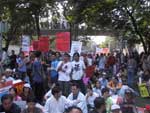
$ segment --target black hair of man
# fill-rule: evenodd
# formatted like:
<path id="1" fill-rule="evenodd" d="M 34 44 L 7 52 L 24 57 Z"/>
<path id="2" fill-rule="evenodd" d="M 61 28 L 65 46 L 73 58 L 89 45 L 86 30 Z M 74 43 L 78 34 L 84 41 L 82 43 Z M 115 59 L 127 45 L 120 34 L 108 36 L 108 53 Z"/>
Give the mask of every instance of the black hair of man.
<path id="1" fill-rule="evenodd" d="M 66 113 L 70 113 L 72 110 L 76 109 L 80 111 L 82 113 L 83 113 L 81 109 L 82 108 L 80 108 L 76 106 L 73 106 L 69 107 L 66 111 Z"/>
<path id="2" fill-rule="evenodd" d="M 78 88 L 80 88 L 79 85 L 80 84 L 74 83 L 73 82 L 71 86 L 73 86 L 71 87 L 76 86 L 76 88 L 80 89 Z"/>
<path id="3" fill-rule="evenodd" d="M 52 94 L 55 95 L 57 93 L 61 92 L 61 88 L 58 86 L 54 86 L 54 88 L 52 88 Z"/>
<path id="4" fill-rule="evenodd" d="M 101 97 L 97 97 L 94 101 L 94 105 L 96 109 L 100 109 L 102 105 L 105 105 L 105 99 Z"/>
<path id="5" fill-rule="evenodd" d="M 4 94 L 1 98 L 1 100 L 2 104 L 5 100 L 10 99 L 12 102 L 13 100 L 13 98 L 11 94 Z"/>
<path id="6" fill-rule="evenodd" d="M 102 92 L 102 95 L 104 95 L 104 93 L 109 92 L 109 89 L 107 88 L 103 88 L 101 92 Z"/>

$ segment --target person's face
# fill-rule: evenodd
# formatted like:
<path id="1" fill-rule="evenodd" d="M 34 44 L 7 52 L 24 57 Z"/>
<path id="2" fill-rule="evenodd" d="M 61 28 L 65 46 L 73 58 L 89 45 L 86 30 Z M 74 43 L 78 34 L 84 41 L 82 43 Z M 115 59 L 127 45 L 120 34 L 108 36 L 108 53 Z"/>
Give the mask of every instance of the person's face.
<path id="1" fill-rule="evenodd" d="M 9 110 L 11 109 L 12 103 L 11 99 L 7 99 L 5 100 L 4 100 L 2 104 L 4 109 L 8 111 Z"/>
<path id="2" fill-rule="evenodd" d="M 59 93 L 55 93 L 54 96 L 56 99 L 57 101 L 61 96 L 62 92 L 57 92 Z"/>
<path id="3" fill-rule="evenodd" d="M 79 59 L 78 55 L 75 55 L 74 58 L 75 61 L 78 61 Z"/>
<path id="4" fill-rule="evenodd" d="M 29 88 L 25 87 L 24 88 L 24 92 L 29 92 L 31 90 Z"/>
<path id="5" fill-rule="evenodd" d="M 93 91 L 91 89 L 87 89 L 87 93 L 88 92 L 91 97 L 93 93 Z"/>
<path id="6" fill-rule="evenodd" d="M 97 80 L 96 84 L 96 88 L 100 88 L 100 84 Z"/>
<path id="7" fill-rule="evenodd" d="M 118 109 L 114 110 L 113 109 L 112 113 L 120 113 L 120 110 Z"/>
<path id="8" fill-rule="evenodd" d="M 73 94 L 77 94 L 79 90 L 76 86 L 72 86 L 72 88 L 71 89 Z"/>
<path id="9" fill-rule="evenodd" d="M 70 113 L 83 113 L 81 111 L 77 109 L 74 109 L 69 112 Z"/>
<path id="10" fill-rule="evenodd" d="M 66 55 L 64 55 L 64 61 L 68 61 L 69 59 L 70 58 Z"/>
<path id="11" fill-rule="evenodd" d="M 104 96 L 105 98 L 109 97 L 109 92 L 108 91 L 104 93 Z"/>
<path id="12" fill-rule="evenodd" d="M 125 98 L 128 100 L 132 99 L 132 95 L 128 93 L 126 95 L 125 93 Z"/>
<path id="13" fill-rule="evenodd" d="M 12 95 L 15 96 L 16 94 L 14 90 L 12 89 L 8 92 Z"/>
<path id="14" fill-rule="evenodd" d="M 35 105 L 35 103 L 33 102 L 29 102 L 28 105 L 29 110 L 30 109 L 34 109 Z"/>
<path id="15" fill-rule="evenodd" d="M 55 60 L 56 56 L 54 55 L 52 55 L 51 58 L 51 60 Z"/>

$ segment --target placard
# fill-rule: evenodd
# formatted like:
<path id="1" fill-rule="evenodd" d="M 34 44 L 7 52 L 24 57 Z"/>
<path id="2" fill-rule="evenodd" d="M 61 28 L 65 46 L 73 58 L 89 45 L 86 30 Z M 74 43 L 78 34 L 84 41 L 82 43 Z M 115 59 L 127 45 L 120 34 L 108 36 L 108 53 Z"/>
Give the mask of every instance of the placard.
<path id="1" fill-rule="evenodd" d="M 38 46 L 38 50 L 42 52 L 48 52 L 49 50 L 49 37 L 44 36 L 39 38 Z"/>
<path id="2" fill-rule="evenodd" d="M 58 51 L 65 52 L 69 52 L 70 50 L 70 32 L 60 32 L 56 34 L 56 50 Z"/>
<path id="3" fill-rule="evenodd" d="M 149 93 L 145 83 L 143 83 L 138 86 L 139 88 L 139 92 L 140 90 L 141 97 L 149 97 Z"/>
<path id="4" fill-rule="evenodd" d="M 26 35 L 23 35 L 22 38 L 22 51 L 25 52 L 29 52 L 30 48 L 30 37 Z"/>
<path id="5" fill-rule="evenodd" d="M 82 49 L 82 42 L 76 41 L 72 41 L 71 50 L 71 55 L 72 57 L 74 53 L 77 52 L 80 54 Z"/>

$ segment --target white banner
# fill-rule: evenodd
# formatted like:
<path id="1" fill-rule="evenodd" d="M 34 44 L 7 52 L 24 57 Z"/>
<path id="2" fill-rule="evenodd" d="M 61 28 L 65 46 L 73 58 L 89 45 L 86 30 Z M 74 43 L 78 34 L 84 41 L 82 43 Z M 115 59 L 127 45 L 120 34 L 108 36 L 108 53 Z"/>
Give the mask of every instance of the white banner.
<path id="1" fill-rule="evenodd" d="M 80 54 L 82 49 L 82 42 L 76 41 L 72 41 L 71 50 L 71 55 L 72 57 L 74 53 L 77 52 Z"/>
<path id="2" fill-rule="evenodd" d="M 30 48 L 30 37 L 26 35 L 23 35 L 22 38 L 22 51 L 25 52 L 29 52 Z"/>

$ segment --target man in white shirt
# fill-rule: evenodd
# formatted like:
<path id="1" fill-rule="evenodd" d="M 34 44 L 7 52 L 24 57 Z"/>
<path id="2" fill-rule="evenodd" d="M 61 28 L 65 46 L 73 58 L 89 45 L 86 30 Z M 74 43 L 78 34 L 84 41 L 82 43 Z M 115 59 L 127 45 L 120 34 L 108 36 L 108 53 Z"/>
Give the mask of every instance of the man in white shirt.
<path id="1" fill-rule="evenodd" d="M 73 83 L 71 87 L 72 92 L 68 97 L 68 99 L 72 101 L 75 100 L 80 100 L 80 103 L 77 104 L 77 107 L 82 108 L 80 109 L 84 112 L 82 113 L 88 113 L 87 110 L 86 98 L 85 98 L 84 94 L 79 91 L 79 85 L 75 83 Z"/>
<path id="2" fill-rule="evenodd" d="M 69 96 L 68 95 L 70 92 L 70 86 L 69 88 L 70 84 L 70 79 L 71 81 L 70 76 L 72 68 L 70 60 L 70 55 L 66 53 L 65 52 L 63 59 L 63 61 L 60 61 L 57 68 L 58 74 L 58 82 L 62 90 L 62 94 L 65 96 Z"/>
<path id="3" fill-rule="evenodd" d="M 65 99 L 67 98 L 61 95 L 61 90 L 59 86 L 55 86 L 52 90 L 52 95 L 46 102 L 45 106 L 44 113 L 63 113 L 67 107 L 78 104 L 79 102 L 79 100 L 69 101 L 71 100 Z"/>
<path id="4" fill-rule="evenodd" d="M 78 83 L 80 87 L 82 93 L 85 94 L 85 87 L 83 82 L 82 79 L 83 78 L 85 69 L 86 69 L 85 65 L 83 61 L 79 60 L 80 56 L 79 53 L 74 53 L 73 57 L 74 59 L 72 62 L 72 73 L 71 77 L 73 82 Z"/>
<path id="5" fill-rule="evenodd" d="M 89 85 L 87 89 L 86 99 L 89 111 L 90 109 L 94 109 L 94 100 L 98 97 L 100 96 L 96 93 L 94 91 L 93 93 L 92 87 Z"/>

